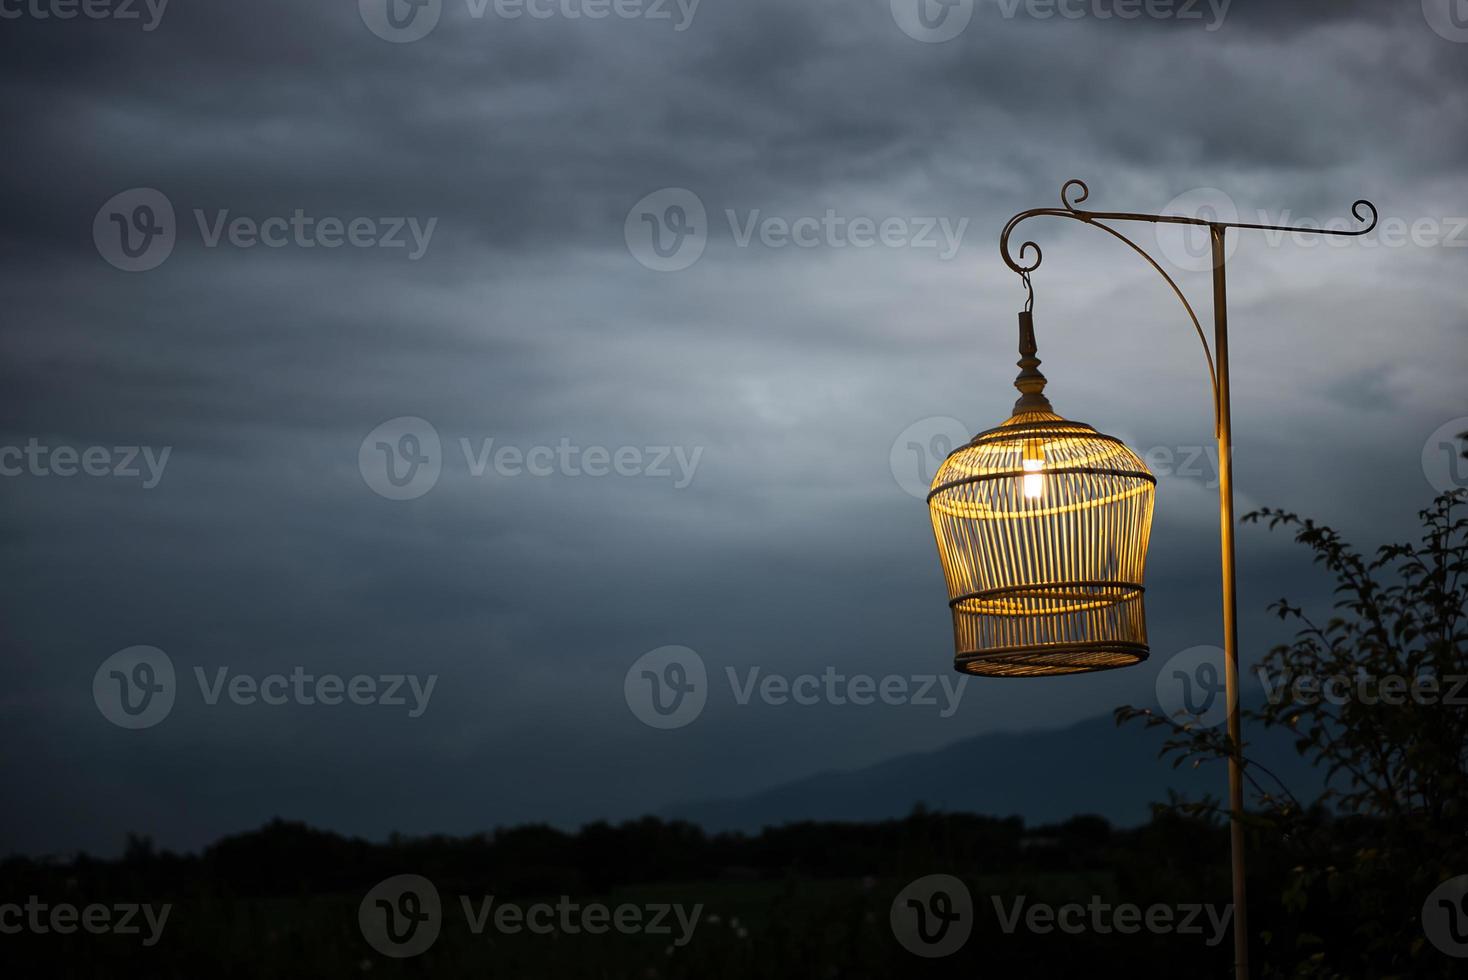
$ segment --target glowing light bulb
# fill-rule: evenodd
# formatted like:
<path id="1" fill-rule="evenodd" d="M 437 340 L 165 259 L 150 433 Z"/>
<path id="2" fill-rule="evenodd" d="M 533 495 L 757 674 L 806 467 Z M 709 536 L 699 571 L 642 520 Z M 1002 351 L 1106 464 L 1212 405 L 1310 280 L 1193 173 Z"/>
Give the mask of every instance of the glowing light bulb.
<path id="1" fill-rule="evenodd" d="M 1043 445 L 1040 440 L 1025 440 L 1022 450 L 1022 468 L 1023 472 L 1022 485 L 1024 498 L 1037 499 L 1043 495 L 1044 485 L 1044 456 Z"/>
<path id="2" fill-rule="evenodd" d="M 1025 459 L 1022 463 L 1024 471 L 1023 482 L 1023 493 L 1026 498 L 1040 498 L 1043 494 L 1044 483 L 1043 468 L 1043 460 L 1033 459 Z"/>

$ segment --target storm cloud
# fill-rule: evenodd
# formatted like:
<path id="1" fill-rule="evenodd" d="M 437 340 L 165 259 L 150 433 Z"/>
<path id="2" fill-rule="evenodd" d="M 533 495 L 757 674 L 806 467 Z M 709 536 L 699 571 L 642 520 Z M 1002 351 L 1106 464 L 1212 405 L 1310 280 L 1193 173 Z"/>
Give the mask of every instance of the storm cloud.
<path id="1" fill-rule="evenodd" d="M 171 450 L 157 481 L 23 462 L 2 479 L 6 578 L 0 730 L 10 802 L 0 820 L 0 851 L 116 850 L 128 830 L 189 849 L 279 814 L 366 836 L 634 816 L 683 800 L 733 796 L 994 731 L 1052 728 L 1153 697 L 1156 668 L 1176 651 L 1218 640 L 1216 506 L 1205 361 L 1176 299 L 1130 251 L 1078 223 L 1036 219 L 1022 229 L 1046 254 L 1034 278 L 1040 352 L 1055 407 L 1188 472 L 1162 474 L 1147 591 L 1154 660 L 1126 672 L 1021 685 L 973 680 L 951 717 L 905 705 L 744 705 L 716 684 L 694 724 L 661 732 L 629 712 L 622 683 L 634 660 L 666 644 L 697 650 L 710 672 L 928 674 L 948 671 L 952 637 L 925 505 L 902 485 L 931 461 L 895 442 L 905 430 L 937 437 L 947 416 L 977 432 L 1009 414 L 1021 286 L 997 255 L 998 231 L 1018 209 L 1056 205 L 1066 179 L 1085 178 L 1100 210 L 1235 206 L 1243 220 L 1350 222 L 1353 200 L 1374 201 L 1382 229 L 1342 247 L 1293 236 L 1240 235 L 1229 266 L 1239 511 L 1275 504 L 1315 515 L 1366 547 L 1405 536 L 1433 491 L 1421 462 L 1430 434 L 1465 413 L 1468 39 L 1434 27 L 1419 5 L 1230 3 L 1220 20 L 1106 16 L 1122 5 L 977 4 L 957 36 L 927 43 L 904 31 L 904 0 L 626 4 L 599 18 L 594 0 L 518 6 L 442 0 L 438 22 L 418 41 L 383 35 L 373 3 L 169 2 L 157 19 L 58 19 L 30 0 L 0 24 L 4 102 L 0 447 L 90 448 Z M 380 703 L 207 702 L 193 678 L 232 674 L 438 677 L 422 714 Z M 1249 527 L 1239 537 L 1246 661 L 1284 637 L 1263 606 L 1281 595 L 1324 604 L 1328 585 L 1286 540 Z M 164 650 L 177 671 L 177 697 L 166 721 L 129 731 L 99 713 L 92 681 L 104 659 L 136 644 Z M 423 494 L 398 500 L 369 474 L 380 425 L 389 449 L 424 449 L 407 418 L 425 420 L 440 440 L 437 477 Z M 690 199 L 702 209 L 695 259 L 650 251 L 635 206 Z M 145 239 L 149 188 L 172 208 L 171 249 L 151 269 L 128 272 L 118 230 Z M 1208 282 L 1185 241 L 1134 227 L 1206 312 Z"/>

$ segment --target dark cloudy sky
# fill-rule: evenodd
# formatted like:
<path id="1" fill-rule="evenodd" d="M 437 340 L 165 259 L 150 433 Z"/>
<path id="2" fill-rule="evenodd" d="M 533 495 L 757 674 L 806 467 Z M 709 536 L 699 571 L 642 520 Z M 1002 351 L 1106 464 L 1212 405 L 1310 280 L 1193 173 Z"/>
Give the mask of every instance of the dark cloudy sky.
<path id="1" fill-rule="evenodd" d="M 1177 650 L 1218 641 L 1216 503 L 1210 470 L 1161 478 L 1148 582 L 1153 661 L 1111 674 L 1024 683 L 971 680 L 951 718 L 919 705 L 738 705 L 723 672 L 950 675 L 946 597 L 924 506 L 893 473 L 894 442 L 909 428 L 930 443 L 951 416 L 976 431 L 1008 415 L 1020 288 L 995 251 L 1003 221 L 1081 176 L 1103 210 L 1236 206 L 1242 219 L 1346 221 L 1356 197 L 1374 200 L 1388 234 L 1337 247 L 1249 234 L 1230 265 L 1239 509 L 1282 504 L 1333 523 L 1363 545 L 1405 535 L 1433 491 L 1421 460 L 1432 433 L 1462 415 L 1468 351 L 1468 39 L 1434 2 L 1198 5 L 1196 17 L 1122 20 L 1087 2 L 1074 18 L 980 0 L 956 37 L 928 43 L 907 0 L 712 0 L 593 20 L 585 0 L 557 0 L 548 18 L 445 0 L 430 33 L 405 44 L 371 2 L 171 0 L 159 18 L 54 20 L 10 5 L 1 25 L 3 447 L 87 450 L 171 450 L 159 478 L 57 474 L 9 454 L 3 479 L 2 852 L 114 851 L 130 829 L 188 849 L 279 815 L 367 836 L 632 817 L 683 800 L 740 795 L 823 770 L 854 767 L 991 730 L 1053 727 L 1153 698 L 1158 667 Z M 1199 343 L 1164 285 L 1122 245 L 1079 224 L 1039 219 L 1027 229 L 1046 249 L 1036 280 L 1040 351 L 1057 409 L 1181 465 L 1212 439 Z M 207 704 L 193 675 L 437 675 L 423 714 L 387 705 Z M 1247 660 L 1282 636 L 1262 606 L 1279 595 L 1324 600 L 1326 584 L 1288 540 L 1248 527 L 1239 537 Z M 697 650 L 711 674 L 707 708 L 686 728 L 656 731 L 628 710 L 623 679 L 637 657 L 668 644 Z M 166 651 L 178 674 L 175 706 L 156 726 L 131 731 L 110 723 L 93 697 L 93 675 L 113 653 L 140 644 Z M 472 445 L 625 449 L 629 472 L 673 446 L 698 463 L 687 482 L 674 475 L 473 474 L 459 440 Z M 441 439 L 440 473 L 422 496 L 396 501 L 373 490 L 374 428 L 404 416 L 427 420 Z M 357 224 L 363 244 L 407 219 L 429 236 L 421 249 L 281 237 L 249 248 L 247 225 L 301 214 Z M 658 272 L 641 213 L 666 216 L 672 187 L 702 206 L 703 252 L 684 269 Z M 164 223 L 159 198 L 173 209 L 172 250 L 148 271 L 124 271 L 117 222 Z M 835 231 L 784 244 L 778 224 L 828 215 L 890 222 L 891 240 L 859 248 Z M 1136 227 L 1206 310 L 1207 280 L 1187 243 Z"/>

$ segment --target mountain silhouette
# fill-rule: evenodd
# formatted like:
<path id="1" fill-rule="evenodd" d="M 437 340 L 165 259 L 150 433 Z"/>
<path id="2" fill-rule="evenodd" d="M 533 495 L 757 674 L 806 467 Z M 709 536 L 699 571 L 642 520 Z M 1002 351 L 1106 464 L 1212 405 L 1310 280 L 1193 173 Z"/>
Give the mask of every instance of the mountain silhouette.
<path id="1" fill-rule="evenodd" d="M 931 810 L 1022 817 L 1031 825 L 1060 822 L 1078 814 L 1098 814 L 1117 826 L 1134 826 L 1148 821 L 1151 803 L 1168 801 L 1170 789 L 1194 799 L 1226 796 L 1226 768 L 1220 760 L 1174 767 L 1171 759 L 1157 757 L 1165 737 L 1160 729 L 1147 730 L 1137 721 L 1118 728 L 1109 714 L 1059 729 L 985 734 L 964 739 L 932 751 L 901 755 L 864 768 L 821 773 L 739 798 L 693 801 L 665 807 L 658 816 L 689 821 L 712 831 L 750 831 L 794 821 L 874 821 L 904 817 L 920 804 Z M 1249 754 L 1278 775 L 1303 803 L 1310 801 L 1323 789 L 1323 776 L 1295 753 L 1289 733 L 1255 725 L 1244 734 Z M 1272 783 L 1261 775 L 1260 782 L 1272 789 Z"/>

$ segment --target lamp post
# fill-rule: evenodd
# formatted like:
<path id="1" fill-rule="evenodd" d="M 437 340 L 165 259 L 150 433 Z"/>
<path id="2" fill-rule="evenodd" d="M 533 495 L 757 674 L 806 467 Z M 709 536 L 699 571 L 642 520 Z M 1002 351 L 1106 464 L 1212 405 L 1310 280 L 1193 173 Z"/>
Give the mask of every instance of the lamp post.
<path id="1" fill-rule="evenodd" d="M 987 676 L 1026 677 L 1078 673 L 1132 665 L 1148 658 L 1142 584 L 1156 481 L 1138 455 L 1116 439 L 1056 414 L 1045 395 L 1033 328 L 1031 275 L 1043 259 L 1039 246 L 1027 239 L 1012 256 L 1009 241 L 1019 222 L 1038 216 L 1070 218 L 1101 229 L 1131 247 L 1167 282 L 1184 307 L 1203 346 L 1209 370 L 1219 455 L 1220 544 L 1229 756 L 1228 768 L 1235 976 L 1248 977 L 1241 740 L 1238 692 L 1238 647 L 1225 249 L 1228 230 L 1264 230 L 1353 237 L 1368 234 L 1377 224 L 1377 209 L 1365 199 L 1356 201 L 1351 210 L 1361 229 L 1341 230 L 1220 221 L 1180 215 L 1090 211 L 1077 208 L 1090 194 L 1083 181 L 1069 180 L 1061 189 L 1061 207 L 1029 209 L 1012 216 L 1000 235 L 1001 257 L 1020 277 L 1029 295 L 1019 318 L 1021 371 L 1014 384 L 1021 394 L 1009 419 L 954 451 L 937 470 L 928 500 L 954 620 L 956 670 Z M 1196 225 L 1209 229 L 1215 340 L 1211 352 L 1197 314 L 1176 282 L 1148 252 L 1106 222 Z"/>

